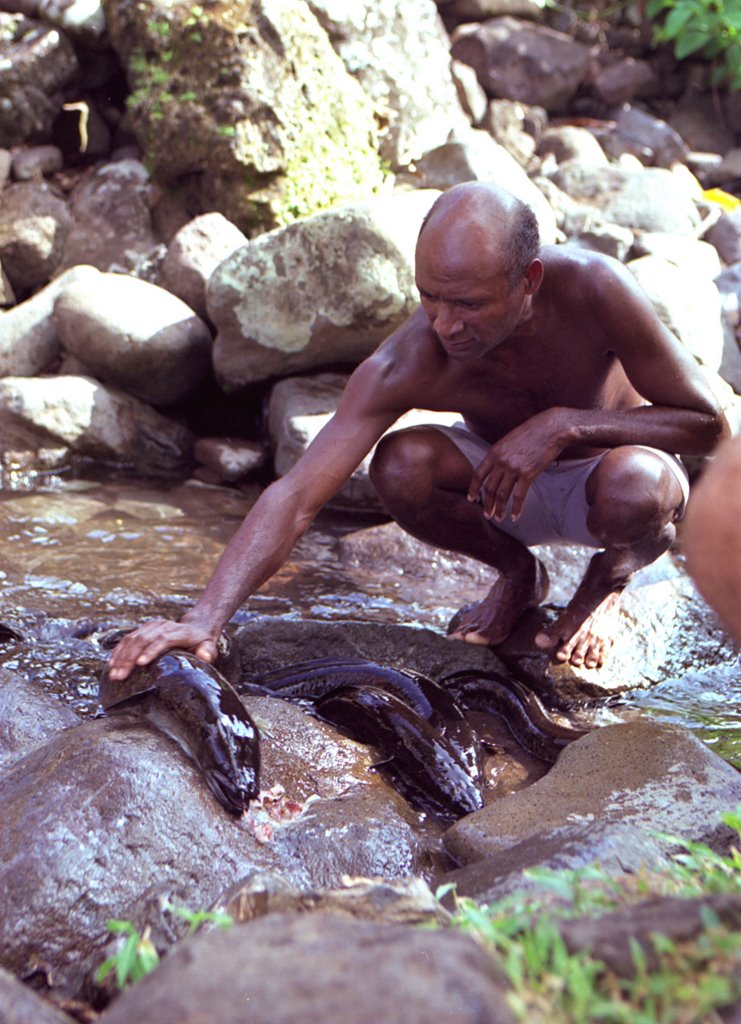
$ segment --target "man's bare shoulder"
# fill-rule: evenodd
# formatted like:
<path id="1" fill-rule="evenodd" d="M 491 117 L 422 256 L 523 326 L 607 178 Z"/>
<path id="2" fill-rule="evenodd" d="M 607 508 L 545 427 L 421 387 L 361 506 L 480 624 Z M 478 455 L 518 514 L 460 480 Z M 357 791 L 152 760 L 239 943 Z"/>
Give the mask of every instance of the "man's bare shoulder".
<path id="1" fill-rule="evenodd" d="M 544 282 L 550 285 L 553 292 L 567 297 L 570 302 L 582 297 L 590 302 L 604 300 L 627 289 L 635 288 L 633 276 L 621 262 L 605 254 L 567 243 L 563 245 L 543 247 L 541 255 L 545 270 Z"/>

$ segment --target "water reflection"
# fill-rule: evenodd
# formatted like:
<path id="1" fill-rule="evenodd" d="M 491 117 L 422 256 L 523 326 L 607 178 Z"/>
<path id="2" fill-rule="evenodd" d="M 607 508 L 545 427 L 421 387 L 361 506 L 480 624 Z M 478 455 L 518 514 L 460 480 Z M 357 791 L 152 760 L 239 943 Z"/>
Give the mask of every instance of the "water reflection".
<path id="1" fill-rule="evenodd" d="M 0 578 L 3 596 L 0 618 L 26 635 L 27 643 L 0 640 L 0 665 L 19 670 L 86 714 L 96 709 L 97 676 L 107 654 L 96 643 L 96 634 L 107 628 L 132 625 L 151 615 L 179 616 L 201 592 L 221 551 L 258 494 L 256 488 L 243 491 L 210 487 L 194 482 L 158 485 L 128 480 L 85 481 L 46 477 L 32 481 L 33 489 L 0 489 Z M 387 572 L 380 581 L 370 566 L 347 565 L 337 554 L 342 536 L 360 527 L 357 520 L 326 515 L 301 539 L 288 563 L 236 614 L 235 621 L 246 621 L 259 613 L 287 619 L 358 620 L 425 627 L 444 632 L 447 621 L 471 594 L 446 587 L 439 592 Z M 741 670 L 737 664 L 688 671 L 686 675 L 630 697 L 614 710 L 618 715 L 645 713 L 687 725 L 724 757 L 741 767 Z"/>

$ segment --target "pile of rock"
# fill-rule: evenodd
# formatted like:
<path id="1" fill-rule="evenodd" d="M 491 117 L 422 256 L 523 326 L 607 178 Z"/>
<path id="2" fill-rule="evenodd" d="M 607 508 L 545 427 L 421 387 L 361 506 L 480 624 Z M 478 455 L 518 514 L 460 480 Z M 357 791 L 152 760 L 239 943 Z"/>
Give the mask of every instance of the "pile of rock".
<path id="1" fill-rule="evenodd" d="M 740 175 L 741 102 L 703 90 L 705 70 L 698 63 L 684 73 L 664 50 L 651 49 L 650 31 L 630 6 L 616 22 L 570 19 L 525 1 L 506 10 L 493 0 L 419 1 L 412 26 L 400 0 L 361 3 L 342 16 L 319 0 L 252 5 L 233 26 L 226 11 L 111 0 L 103 7 L 52 0 L 7 0 L 0 15 L 0 145 L 0 269 L 0 430 L 4 466 L 51 467 L 83 458 L 129 466 L 139 473 L 189 473 L 210 481 L 235 480 L 260 468 L 275 452 L 274 472 L 283 473 L 333 410 L 346 373 L 415 308 L 412 254 L 420 221 L 437 193 L 462 180 L 494 179 L 534 206 L 545 243 L 561 242 L 600 250 L 628 263 L 668 324 L 713 376 L 730 412 L 741 389 L 741 358 L 737 342 L 741 288 L 741 213 L 732 196 Z M 363 470 L 339 500 L 373 504 Z M 316 120 L 319 100 L 336 118 L 331 129 Z M 230 437 L 203 438 L 204 405 L 211 431 Z M 287 98 L 284 82 L 295 79 L 303 88 Z M 331 153 L 318 144 L 329 136 L 339 144 Z M 334 85 L 316 82 L 317 67 Z"/>

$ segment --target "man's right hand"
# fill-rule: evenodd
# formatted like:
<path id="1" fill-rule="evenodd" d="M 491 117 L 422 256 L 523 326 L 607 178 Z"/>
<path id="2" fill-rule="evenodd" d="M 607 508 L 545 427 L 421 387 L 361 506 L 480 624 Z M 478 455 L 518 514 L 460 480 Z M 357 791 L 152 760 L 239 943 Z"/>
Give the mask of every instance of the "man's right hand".
<path id="1" fill-rule="evenodd" d="M 216 638 L 205 632 L 203 628 L 186 622 L 175 622 L 166 619 L 158 618 L 146 623 L 122 638 L 112 652 L 108 669 L 110 678 L 114 680 L 124 680 L 135 667 L 148 664 L 167 651 L 176 648 L 192 651 L 196 656 L 209 663 L 213 662 L 217 656 Z"/>

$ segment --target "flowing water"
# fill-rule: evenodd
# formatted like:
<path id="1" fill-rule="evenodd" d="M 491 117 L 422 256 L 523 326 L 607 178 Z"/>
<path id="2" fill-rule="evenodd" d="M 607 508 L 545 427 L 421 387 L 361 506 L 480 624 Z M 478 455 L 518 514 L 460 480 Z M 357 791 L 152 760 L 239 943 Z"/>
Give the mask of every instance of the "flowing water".
<path id="1" fill-rule="evenodd" d="M 209 577 L 218 556 L 258 492 L 216 488 L 192 482 L 172 484 L 111 478 L 85 481 L 53 477 L 29 479 L 19 476 L 6 480 L 0 495 L 0 579 L 2 586 L 0 621 L 20 632 L 26 642 L 0 641 L 0 665 L 18 670 L 85 714 L 96 711 L 97 676 L 105 655 L 94 640 L 110 628 L 133 625 L 152 615 L 178 616 L 196 599 Z M 357 620 L 415 625 L 444 632 L 446 623 L 468 595 L 446 588 L 407 588 L 402 578 L 392 582 L 367 568 L 345 565 L 337 555 L 339 538 L 362 525 L 355 520 L 325 515 L 307 532 L 282 570 L 245 604 L 233 621 L 243 622 L 258 615 L 338 621 Z M 611 711 L 619 716 L 643 713 L 686 725 L 724 757 L 741 768 L 741 668 L 726 662 L 659 684 L 650 691 L 632 694 Z"/>

